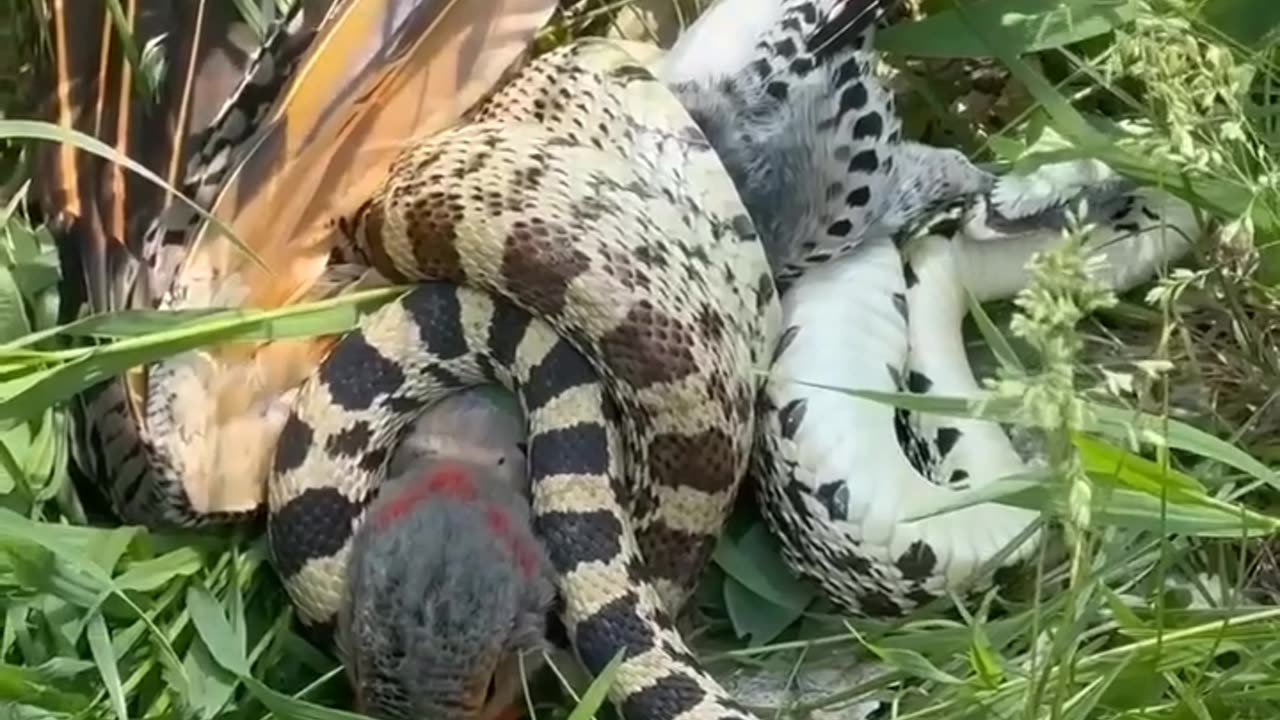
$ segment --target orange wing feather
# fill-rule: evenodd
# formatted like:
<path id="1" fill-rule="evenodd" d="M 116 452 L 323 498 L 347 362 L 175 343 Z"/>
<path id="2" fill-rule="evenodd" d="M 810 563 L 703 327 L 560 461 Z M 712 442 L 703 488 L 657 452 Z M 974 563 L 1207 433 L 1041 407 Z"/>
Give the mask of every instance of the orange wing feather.
<path id="1" fill-rule="evenodd" d="M 41 113 L 48 121 L 92 135 L 174 183 L 179 158 L 190 151 L 196 129 L 207 122 L 246 65 L 248 52 L 229 38 L 235 12 L 223 3 L 192 2 L 175 4 L 166 0 L 127 0 L 121 5 L 137 46 L 158 42 L 170 64 L 163 81 L 151 96 L 144 94 L 126 57 L 121 37 L 111 22 L 105 0 L 48 0 L 46 8 L 53 57 L 47 92 Z M 66 144 L 41 144 L 34 150 L 33 197 L 61 243 L 69 272 L 70 313 L 83 301 L 95 312 L 119 308 L 127 302 L 128 280 L 140 253 L 140 243 L 146 223 L 164 206 L 164 191 L 110 162 Z"/>
<path id="2" fill-rule="evenodd" d="M 201 130 L 210 123 L 248 67 L 253 43 L 247 32 L 234 33 L 239 16 L 230 4 L 219 1 L 125 0 L 120 4 L 126 28 L 115 27 L 106 0 L 48 0 L 44 5 L 52 54 L 40 115 L 46 120 L 96 137 L 178 187 L 184 162 L 201 142 Z M 41 144 L 34 147 L 33 201 L 56 240 L 62 266 L 62 320 L 70 320 L 82 311 L 101 312 L 148 304 L 143 280 L 149 273 L 144 245 L 145 230 L 169 200 L 165 190 L 115 164 L 67 144 Z M 74 434 L 72 468 L 92 484 L 104 484 L 139 472 L 138 467 L 122 467 L 135 459 L 139 439 L 140 373 L 131 373 L 78 396 L 71 406 Z M 156 87 L 147 87 L 129 60 L 123 31 L 136 47 L 158 49 L 166 60 L 166 71 Z"/>
<path id="3" fill-rule="evenodd" d="M 181 306 L 276 307 L 342 289 L 341 283 L 322 282 L 336 241 L 336 221 L 370 194 L 404 144 L 451 125 L 494 86 L 527 51 L 535 35 L 555 9 L 555 0 L 367 0 L 342 4 L 322 26 L 275 111 L 271 113 L 242 164 L 228 178 L 211 211 L 265 263 L 266 271 L 210 226 L 201 227 L 175 276 L 174 287 Z M 209 438 L 192 450 L 191 462 L 205 479 L 188 483 L 188 494 L 204 498 L 206 510 L 241 509 L 257 502 L 278 430 L 264 409 L 303 381 L 331 347 L 332 337 L 218 347 L 202 353 L 196 376 L 184 390 L 202 396 L 202 417 L 190 417 Z"/>

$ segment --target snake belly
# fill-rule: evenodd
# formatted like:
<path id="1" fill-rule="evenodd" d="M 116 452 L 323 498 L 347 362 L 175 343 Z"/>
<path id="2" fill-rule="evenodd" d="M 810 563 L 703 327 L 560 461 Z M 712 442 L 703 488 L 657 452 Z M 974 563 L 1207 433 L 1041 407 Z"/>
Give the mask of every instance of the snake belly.
<path id="1" fill-rule="evenodd" d="M 779 310 L 767 260 L 734 187 L 695 124 L 673 96 L 636 59 L 653 50 L 622 41 L 582 40 L 531 61 L 466 123 L 412 145 L 352 223 L 353 251 L 393 282 L 429 283 L 369 316 L 304 383 L 280 437 L 268 489 L 268 531 L 275 564 L 305 623 L 330 627 L 342 601 L 351 540 L 382 479 L 391 446 L 419 409 L 466 386 L 496 381 L 516 393 L 528 420 L 534 524 L 557 571 L 566 627 L 586 670 L 597 674 L 619 649 L 627 649 L 611 695 L 628 717 L 747 717 L 693 659 L 672 623 L 708 559 L 749 463 L 759 368 L 776 336 Z"/>
<path id="2" fill-rule="evenodd" d="M 954 200 L 895 236 L 869 238 L 843 258 L 811 268 L 782 294 L 784 328 L 762 397 L 755 475 L 762 508 L 793 571 L 816 582 L 833 602 L 850 613 L 886 617 L 903 615 L 950 592 L 981 592 L 1035 552 L 1043 532 L 1033 526 L 1038 512 L 985 501 L 919 519 L 907 519 L 954 501 L 956 492 L 1026 472 L 1030 469 L 1000 425 L 987 419 L 933 416 L 842 393 L 839 389 L 976 398 L 982 391 L 967 357 L 962 330 L 969 292 L 979 302 L 1010 297 L 1028 283 L 1031 256 L 1062 243 L 1067 211 L 1083 196 L 1090 200 L 1084 222 L 1095 227 L 1082 249 L 1106 260 L 1090 272 L 1103 285 L 1120 293 L 1154 276 L 1162 265 L 1186 254 L 1200 225 L 1190 205 L 1162 190 L 1121 182 L 1101 163 L 1078 161 L 1045 165 L 1024 178 L 1004 175 L 990 190 Z"/>

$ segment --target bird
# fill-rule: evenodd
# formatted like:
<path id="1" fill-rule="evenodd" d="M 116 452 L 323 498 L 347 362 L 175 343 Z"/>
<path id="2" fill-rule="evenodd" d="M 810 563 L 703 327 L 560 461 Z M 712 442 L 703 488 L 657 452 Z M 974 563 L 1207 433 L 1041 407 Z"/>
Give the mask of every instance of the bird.
<path id="1" fill-rule="evenodd" d="M 667 55 L 663 68 L 674 91 L 707 137 L 737 187 L 756 224 L 781 290 L 806 268 L 836 260 L 857 248 L 865 237 L 887 237 L 952 200 L 985 192 L 995 185 L 995 175 L 979 168 L 956 149 L 930 146 L 901 137 L 892 91 L 872 76 L 872 30 L 895 16 L 901 5 L 897 0 L 812 4 L 824 22 L 803 47 L 770 46 L 775 52 L 753 56 L 745 48 L 729 48 L 709 37 L 740 37 L 763 24 L 762 18 L 779 18 L 788 4 L 758 0 L 720 0 L 689 28 L 690 38 L 705 39 L 708 52 L 692 43 Z M 747 30 L 732 25 L 749 23 Z"/>
<path id="2" fill-rule="evenodd" d="M 332 252 L 331 205 L 384 171 L 400 138 L 447 123 L 489 89 L 550 13 L 555 0 L 450 2 L 423 0 L 305 0 L 274 19 L 258 46 L 241 41 L 236 54 L 222 48 L 235 9 L 222 3 L 179 4 L 150 0 L 137 4 L 137 38 L 165 51 L 170 80 L 151 111 L 129 97 L 128 67 L 104 6 L 93 12 L 65 0 L 54 4 L 50 28 L 56 52 L 67 58 L 56 63 L 44 118 L 95 135 L 141 161 L 243 239 L 249 252 L 160 189 L 132 177 L 126 188 L 120 169 L 63 145 L 46 148 L 35 174 L 35 194 L 52 219 L 64 271 L 63 318 L 128 309 L 210 308 L 262 309 L 337 295 L 367 280 Z M 72 476 L 117 519 L 150 527 L 198 527 L 250 521 L 264 508 L 265 465 L 291 388 L 332 344 L 332 335 L 205 348 L 139 367 L 88 388 L 72 400 Z M 470 50 L 461 64 L 441 49 L 468 32 Z M 117 118 L 130 133 L 117 139 L 113 125 L 94 126 L 99 117 Z M 138 138 L 186 138 L 170 151 Z M 235 59 L 233 69 L 199 59 L 220 52 Z M 188 66 L 204 81 L 185 83 Z M 130 212 L 106 216 L 123 201 Z M 91 181 L 109 170 L 110 184 Z M 200 43 L 186 39 L 202 28 Z M 110 44 L 97 51 L 100 36 Z"/>

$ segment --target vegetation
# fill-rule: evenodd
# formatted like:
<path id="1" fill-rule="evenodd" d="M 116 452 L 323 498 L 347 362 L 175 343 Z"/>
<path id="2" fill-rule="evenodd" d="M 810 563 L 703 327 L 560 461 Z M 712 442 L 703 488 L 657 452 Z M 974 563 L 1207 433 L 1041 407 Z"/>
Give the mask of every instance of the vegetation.
<path id="1" fill-rule="evenodd" d="M 911 136 L 957 147 L 994 166 L 1017 167 L 1053 158 L 1091 155 L 1136 178 L 1159 183 L 1202 209 L 1210 230 L 1187 266 L 1121 299 L 1088 284 L 1076 243 L 1038 258 L 1032 286 L 1015 300 L 975 314 L 975 351 L 987 353 L 993 400 L 980 408 L 940 399 L 925 406 L 939 412 L 985 413 L 1032 429 L 1047 452 L 1046 482 L 1002 481 L 988 491 L 993 499 L 1043 510 L 1045 525 L 1064 531 L 1019 586 L 890 621 L 841 618 L 781 566 L 776 545 L 747 503 L 734 519 L 702 584 L 696 642 L 705 659 L 765 717 L 780 711 L 831 713 L 855 699 L 885 701 L 884 717 L 1139 720 L 1280 718 L 1280 569 L 1275 550 L 1280 377 L 1280 249 L 1280 5 L 1271 0 L 925 0 L 912 4 L 916 18 L 880 33 Z M 66 400 L 98 376 L 218 339 L 336 331 L 350 326 L 363 306 L 345 301 L 278 312 L 103 318 L 56 327 L 58 263 L 47 231 L 25 213 L 33 102 L 34 72 L 45 56 L 37 14 L 28 0 L 6 0 L 0 6 L 0 178 L 4 178 L 0 243 L 0 706 L 12 717 L 341 717 L 349 699 L 342 672 L 325 646 L 299 634 L 284 594 L 265 560 L 263 539 L 252 531 L 169 533 L 87 522 L 93 501 L 69 480 Z M 588 717 L 601 701 L 599 682 L 578 706 L 552 682 L 535 690 L 537 717 Z M 619 3 L 590 3 L 587 10 L 562 14 L 547 42 L 596 31 Z M 63 339 L 90 332 L 118 339 L 96 349 L 71 347 Z M 876 672 L 853 671 L 875 658 Z M 920 406 L 918 398 L 885 399 Z"/>

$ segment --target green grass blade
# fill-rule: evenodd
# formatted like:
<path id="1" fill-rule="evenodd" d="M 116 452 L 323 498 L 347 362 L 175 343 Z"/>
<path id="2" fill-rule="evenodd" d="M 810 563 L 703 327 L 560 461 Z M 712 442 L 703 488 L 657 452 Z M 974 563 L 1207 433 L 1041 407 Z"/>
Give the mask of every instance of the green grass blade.
<path id="1" fill-rule="evenodd" d="M 56 405 L 95 384 L 118 376 L 130 368 L 158 361 L 178 353 L 217 343 L 290 338 L 342 333 L 354 328 L 362 314 L 381 305 L 404 289 L 390 288 L 268 311 L 229 311 L 218 319 L 183 324 L 176 329 L 128 338 L 107 345 L 75 351 L 69 355 L 75 358 L 47 371 L 35 372 L 0 386 L 0 431 L 6 430 L 41 409 Z"/>
<path id="2" fill-rule="evenodd" d="M 622 661 L 625 650 L 619 650 L 582 695 L 580 700 L 566 720 L 588 720 L 595 717 L 596 712 L 602 707 L 608 696 L 608 691 L 612 687 L 617 670 Z"/>
<path id="3" fill-rule="evenodd" d="M 76 130 L 43 121 L 6 119 L 0 121 L 0 139 L 25 139 L 71 144 L 77 148 L 123 166 L 161 188 L 165 189 L 191 208 L 220 232 L 224 234 L 264 272 L 273 274 L 259 256 L 226 225 L 195 202 L 181 194 L 164 180 L 143 165 L 120 153 L 114 148 L 91 136 Z"/>
<path id="4" fill-rule="evenodd" d="M 93 611 L 87 626 L 87 637 L 93 657 L 97 665 L 105 689 L 110 699 L 113 710 L 120 720 L 128 720 L 127 706 L 116 657 L 113 650 L 109 630 L 101 612 Z"/>
<path id="5" fill-rule="evenodd" d="M 222 667 L 240 677 L 249 676 L 250 670 L 244 647 L 239 645 L 237 637 L 222 608 L 205 587 L 193 583 L 187 590 L 186 599 L 191 618 L 199 636 L 212 656 Z"/>

